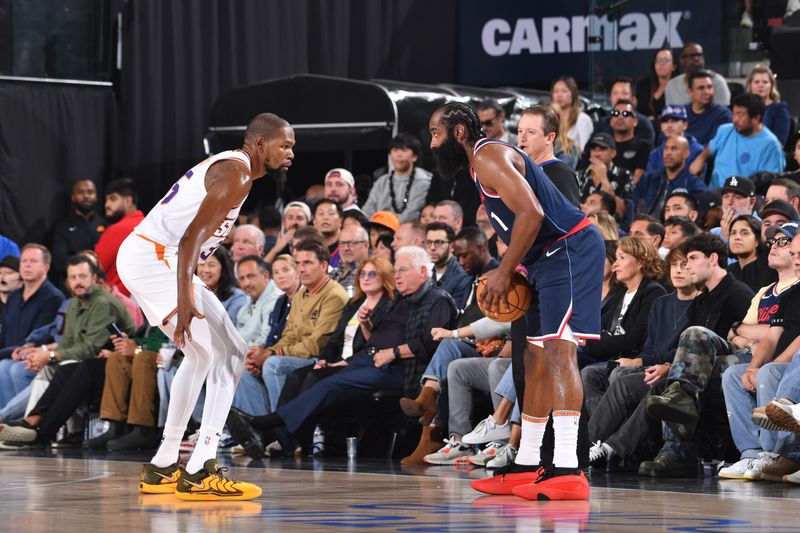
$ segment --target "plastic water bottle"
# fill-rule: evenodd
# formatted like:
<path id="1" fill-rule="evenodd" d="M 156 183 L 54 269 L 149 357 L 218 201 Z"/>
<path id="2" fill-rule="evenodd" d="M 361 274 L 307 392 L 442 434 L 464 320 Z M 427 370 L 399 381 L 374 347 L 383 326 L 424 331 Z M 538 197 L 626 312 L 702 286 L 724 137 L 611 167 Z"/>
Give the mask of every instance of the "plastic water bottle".
<path id="1" fill-rule="evenodd" d="M 324 454 L 325 444 L 325 435 L 322 429 L 318 423 L 315 428 L 313 433 L 312 446 L 312 455 L 318 456 Z"/>

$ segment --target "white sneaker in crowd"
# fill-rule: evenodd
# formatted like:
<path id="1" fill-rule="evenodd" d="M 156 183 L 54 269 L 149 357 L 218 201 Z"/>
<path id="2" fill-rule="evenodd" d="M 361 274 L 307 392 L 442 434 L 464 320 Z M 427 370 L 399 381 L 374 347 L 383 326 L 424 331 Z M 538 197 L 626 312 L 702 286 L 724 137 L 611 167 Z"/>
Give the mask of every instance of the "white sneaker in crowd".
<path id="1" fill-rule="evenodd" d="M 485 466 L 487 462 L 493 458 L 504 448 L 506 444 L 502 442 L 490 442 L 478 453 L 468 458 L 468 462 L 476 466 Z"/>
<path id="2" fill-rule="evenodd" d="M 468 458 L 475 454 L 474 449 L 470 446 L 457 441 L 453 437 L 445 441 L 446 445 L 436 452 L 426 455 L 423 459 L 427 464 L 442 465 L 450 465 L 459 462 L 467 462 Z"/>
<path id="3" fill-rule="evenodd" d="M 744 474 L 744 479 L 751 480 L 761 480 L 761 472 L 763 468 L 774 465 L 778 462 L 780 455 L 775 453 L 763 451 L 759 453 L 758 457 L 752 462 L 751 466 Z"/>
<path id="4" fill-rule="evenodd" d="M 497 453 L 495 457 L 486 462 L 485 469 L 494 470 L 508 466 L 512 464 L 517 454 L 517 449 L 508 443 L 502 450 Z"/>
<path id="5" fill-rule="evenodd" d="M 718 475 L 720 478 L 731 479 L 747 479 L 744 474 L 751 469 L 753 463 L 758 458 L 743 458 L 732 465 L 723 468 L 719 470 Z"/>
<path id="6" fill-rule="evenodd" d="M 482 421 L 469 433 L 462 437 L 462 441 L 466 444 L 476 445 L 496 441 L 508 440 L 511 432 L 511 425 L 509 421 L 503 424 L 498 424 L 492 415 L 490 415 Z"/>

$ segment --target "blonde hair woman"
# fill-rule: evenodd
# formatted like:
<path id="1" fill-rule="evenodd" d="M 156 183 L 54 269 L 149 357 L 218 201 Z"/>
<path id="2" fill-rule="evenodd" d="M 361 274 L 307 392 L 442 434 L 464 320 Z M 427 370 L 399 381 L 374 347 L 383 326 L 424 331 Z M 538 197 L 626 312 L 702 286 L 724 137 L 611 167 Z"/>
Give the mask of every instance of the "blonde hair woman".
<path id="1" fill-rule="evenodd" d="M 759 96 L 763 98 L 766 106 L 762 122 L 778 139 L 782 145 L 786 144 L 790 131 L 790 114 L 788 105 L 781 101 L 781 96 L 777 87 L 777 82 L 773 73 L 769 67 L 765 65 L 758 64 L 752 70 L 748 76 L 746 83 L 746 91 Z"/>

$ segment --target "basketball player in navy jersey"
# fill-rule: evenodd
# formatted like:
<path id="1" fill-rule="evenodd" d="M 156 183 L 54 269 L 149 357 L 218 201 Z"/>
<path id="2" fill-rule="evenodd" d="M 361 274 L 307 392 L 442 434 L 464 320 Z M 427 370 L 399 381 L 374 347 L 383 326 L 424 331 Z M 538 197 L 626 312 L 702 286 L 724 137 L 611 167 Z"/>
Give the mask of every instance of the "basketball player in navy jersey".
<path id="1" fill-rule="evenodd" d="M 573 204 L 564 197 L 536 164 L 518 148 L 498 140 L 483 138 L 478 117 L 470 106 L 456 101 L 437 109 L 430 119 L 431 147 L 441 173 L 448 175 L 465 166 L 469 167 L 492 225 L 508 248 L 498 268 L 489 272 L 481 304 L 493 313 L 506 298 L 512 275 L 519 264 L 525 266 L 539 293 L 539 309 L 529 311 L 526 357 L 526 392 L 522 407 L 522 437 L 518 454 L 512 467 L 492 477 L 472 483 L 475 489 L 492 494 L 513 494 L 532 500 L 588 499 L 590 486 L 578 466 L 576 447 L 583 392 L 577 361 L 577 345 L 585 339 L 600 339 L 600 309 L 604 253 L 604 243 L 598 231 Z M 554 420 L 555 446 L 552 468 L 541 468 L 540 449 L 545 428 L 550 414 Z"/>

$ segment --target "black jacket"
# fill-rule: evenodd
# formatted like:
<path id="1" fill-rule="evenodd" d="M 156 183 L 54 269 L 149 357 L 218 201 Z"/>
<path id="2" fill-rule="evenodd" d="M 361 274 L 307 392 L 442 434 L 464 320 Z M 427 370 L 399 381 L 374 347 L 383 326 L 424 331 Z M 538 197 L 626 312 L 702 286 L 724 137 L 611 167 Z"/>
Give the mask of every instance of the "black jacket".
<path id="1" fill-rule="evenodd" d="M 627 291 L 624 285 L 616 288 L 608 297 L 602 311 L 601 324 L 603 329 L 600 341 L 588 341 L 584 347 L 584 353 L 597 360 L 606 360 L 621 357 L 637 357 L 643 347 L 647 337 L 650 309 L 655 300 L 664 295 L 666 291 L 661 284 L 653 280 L 645 280 L 639 287 L 620 324 L 625 333 L 618 335 L 614 335 L 609 331 L 611 323 L 620 310 L 622 301 Z"/>
<path id="2" fill-rule="evenodd" d="M 722 338 L 726 338 L 729 331 L 734 322 L 742 320 L 746 314 L 755 293 L 744 283 L 735 279 L 728 273 L 712 291 L 705 289 L 696 297 L 688 311 L 688 325 L 693 326 L 701 326 L 713 331 Z"/>
<path id="3" fill-rule="evenodd" d="M 322 349 L 318 359 L 324 359 L 330 363 L 334 363 L 342 360 L 342 352 L 345 330 L 349 321 L 355 314 L 364 302 L 367 297 L 363 296 L 357 300 L 350 300 L 346 305 L 336 329 L 330 338 L 328 342 Z M 393 306 L 393 301 L 384 295 L 374 309 L 370 319 L 373 325 L 373 328 L 378 327 L 381 321 Z M 367 341 L 364 337 L 360 327 L 356 331 L 353 341 L 353 355 L 365 349 Z"/>

